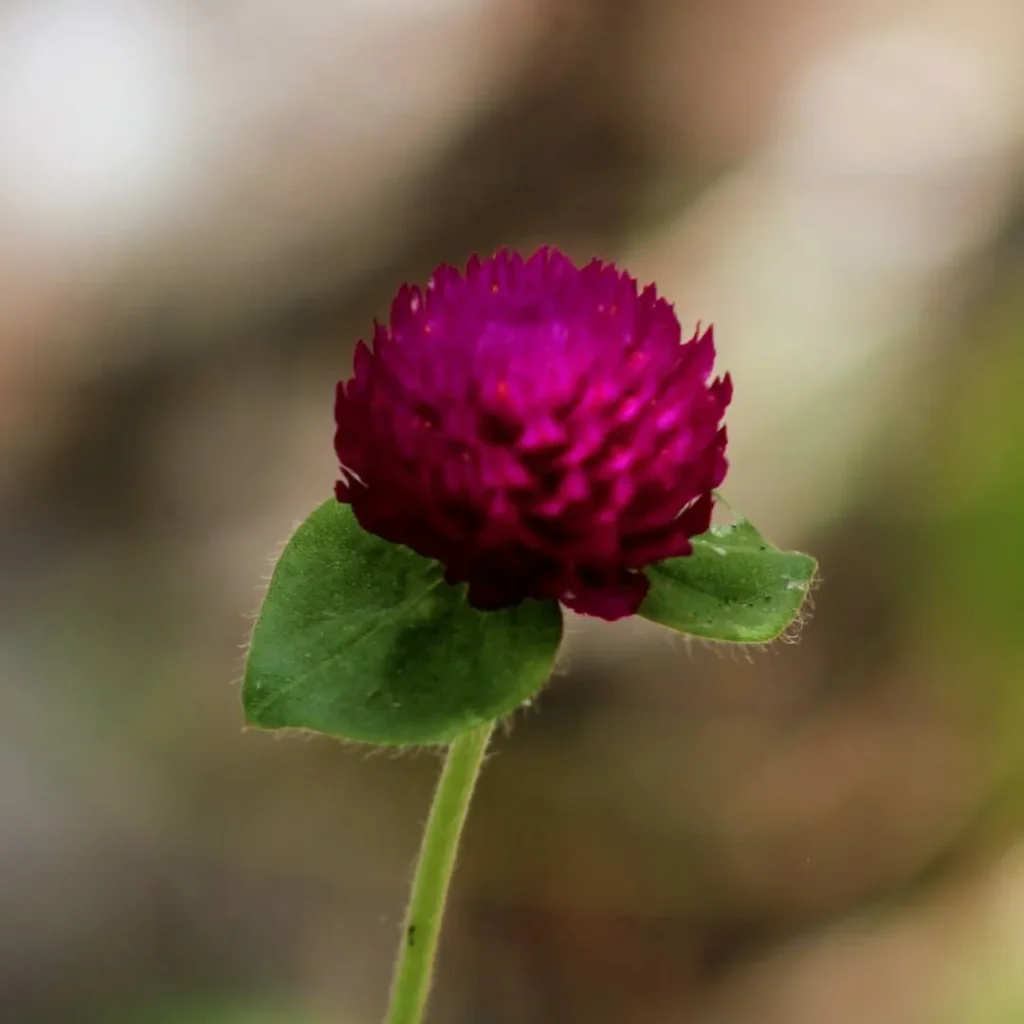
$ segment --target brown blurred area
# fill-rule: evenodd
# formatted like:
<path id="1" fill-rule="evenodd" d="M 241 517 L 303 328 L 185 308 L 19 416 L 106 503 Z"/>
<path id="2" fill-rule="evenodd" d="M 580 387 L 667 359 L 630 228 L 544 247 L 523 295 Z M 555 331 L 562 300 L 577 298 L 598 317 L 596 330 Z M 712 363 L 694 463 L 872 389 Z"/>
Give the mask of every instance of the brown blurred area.
<path id="1" fill-rule="evenodd" d="M 10 0 L 0 11 L 0 1020 L 14 1024 L 308 1024 L 379 1021 L 409 873 L 438 762 L 432 753 L 397 757 L 242 732 L 236 680 L 250 616 L 279 543 L 333 484 L 332 396 L 354 346 L 400 282 L 499 245 L 559 244 L 575 257 L 617 259 L 676 301 L 683 322 L 712 321 L 736 385 L 728 498 L 778 542 L 815 552 L 823 578 L 798 642 L 742 653 L 676 642 L 645 624 L 572 622 L 563 666 L 488 761 L 460 864 L 431 1020 L 465 1024 L 1012 1024 L 1024 1020 L 1024 404 L 1024 223 L 1020 216 L 1024 129 L 1024 8 L 1015 0 L 718 0 L 318 0 L 290 5 L 254 0 Z"/>

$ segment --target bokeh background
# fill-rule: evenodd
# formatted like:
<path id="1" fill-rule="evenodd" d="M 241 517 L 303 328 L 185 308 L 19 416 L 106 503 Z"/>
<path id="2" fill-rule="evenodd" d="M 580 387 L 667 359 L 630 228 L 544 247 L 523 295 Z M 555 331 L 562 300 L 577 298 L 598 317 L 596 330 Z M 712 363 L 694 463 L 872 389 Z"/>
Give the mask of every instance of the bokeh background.
<path id="1" fill-rule="evenodd" d="M 559 244 L 575 257 L 617 259 L 676 301 L 683 324 L 712 321 L 736 384 L 728 497 L 776 542 L 816 553 L 823 579 L 798 642 L 745 653 L 674 642 L 649 624 L 574 622 L 558 677 L 497 745 L 473 807 L 430 1019 L 460 1024 L 1018 1024 L 1024 1020 L 1024 228 L 1024 4 L 1004 0 L 5 0 L 0 18 L 0 1021 L 22 1024 L 369 1024 L 380 1019 L 410 869 L 439 761 L 433 753 L 379 757 L 335 744 L 243 733 L 236 679 L 272 552 L 333 485 L 332 394 L 355 345 L 400 282 L 500 245 Z"/>

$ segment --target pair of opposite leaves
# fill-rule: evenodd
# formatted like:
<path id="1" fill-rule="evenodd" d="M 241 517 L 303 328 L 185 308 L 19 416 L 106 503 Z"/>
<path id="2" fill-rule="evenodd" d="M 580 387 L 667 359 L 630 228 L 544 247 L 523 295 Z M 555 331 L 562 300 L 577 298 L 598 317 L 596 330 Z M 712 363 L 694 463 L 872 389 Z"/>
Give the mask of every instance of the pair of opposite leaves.
<path id="1" fill-rule="evenodd" d="M 543 686 L 550 676 L 562 636 L 562 612 L 558 602 L 529 600 L 502 611 L 477 612 L 466 601 L 465 587 L 444 584 L 441 565 L 363 531 L 349 507 L 332 499 L 317 508 L 292 536 L 279 559 L 253 633 L 243 681 L 243 703 L 248 724 L 266 729 L 301 728 L 351 740 L 396 746 L 446 743 L 463 731 L 512 713 Z M 779 637 L 796 618 L 813 582 L 817 563 L 808 555 L 773 548 L 747 520 L 739 519 L 693 539 L 693 554 L 653 564 L 646 571 L 652 585 L 639 614 L 678 632 L 712 640 L 736 643 L 763 643 Z"/>

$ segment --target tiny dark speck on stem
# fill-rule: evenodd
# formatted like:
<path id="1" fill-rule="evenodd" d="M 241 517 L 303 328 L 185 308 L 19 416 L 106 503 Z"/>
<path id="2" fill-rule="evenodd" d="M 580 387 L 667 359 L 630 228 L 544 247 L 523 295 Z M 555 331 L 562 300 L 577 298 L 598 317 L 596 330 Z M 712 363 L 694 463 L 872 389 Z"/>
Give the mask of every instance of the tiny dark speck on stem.
<path id="1" fill-rule="evenodd" d="M 416 925 L 414 924 L 410 924 L 407 929 L 407 944 L 410 948 L 414 946 L 415 941 Z"/>

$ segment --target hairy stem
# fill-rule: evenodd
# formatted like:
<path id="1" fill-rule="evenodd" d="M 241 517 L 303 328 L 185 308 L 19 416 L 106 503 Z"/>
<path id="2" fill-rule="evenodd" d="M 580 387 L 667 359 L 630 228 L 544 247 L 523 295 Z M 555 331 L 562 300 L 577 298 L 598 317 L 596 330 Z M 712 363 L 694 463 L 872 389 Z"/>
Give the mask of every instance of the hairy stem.
<path id="1" fill-rule="evenodd" d="M 494 724 L 489 723 L 459 735 L 450 745 L 423 836 L 393 978 L 386 1024 L 421 1024 L 429 994 L 439 934 L 459 842 L 471 799 Z"/>

